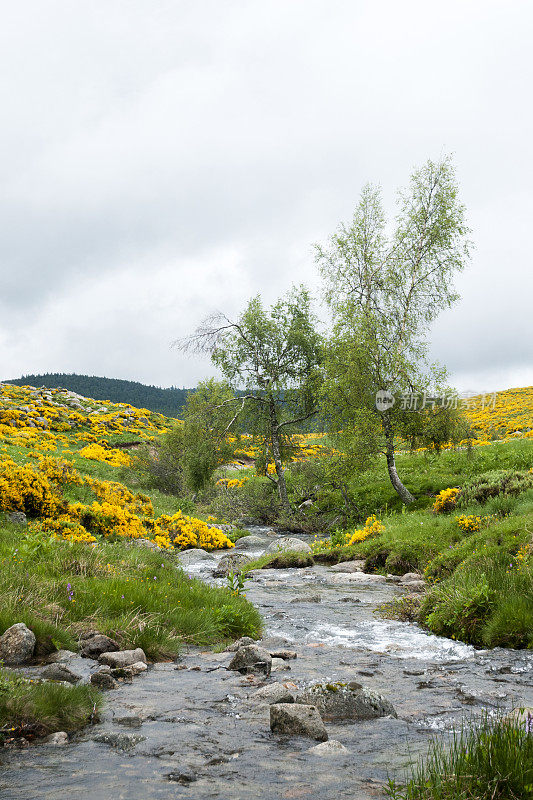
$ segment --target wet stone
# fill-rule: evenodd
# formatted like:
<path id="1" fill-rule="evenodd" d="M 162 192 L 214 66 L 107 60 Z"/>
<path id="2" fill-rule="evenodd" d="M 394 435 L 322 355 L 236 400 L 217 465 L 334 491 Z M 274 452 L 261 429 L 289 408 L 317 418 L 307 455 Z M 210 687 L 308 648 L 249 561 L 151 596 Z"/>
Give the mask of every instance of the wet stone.
<path id="1" fill-rule="evenodd" d="M 144 736 L 137 734 L 115 733 L 104 733 L 93 737 L 93 741 L 106 744 L 116 749 L 126 751 L 134 748 L 136 745 L 145 740 Z"/>
<path id="2" fill-rule="evenodd" d="M 171 772 L 166 775 L 167 780 L 173 782 L 178 783 L 183 785 L 187 785 L 193 782 L 197 781 L 197 777 L 195 773 L 191 771 L 187 770 L 179 770 Z"/>
<path id="3" fill-rule="evenodd" d="M 77 674 L 72 670 L 63 664 L 57 663 L 59 664 L 51 664 L 45 667 L 41 673 L 41 677 L 50 681 L 62 681 L 74 684 L 80 681 L 82 677 L 81 675 Z"/>
<path id="4" fill-rule="evenodd" d="M 118 683 L 112 675 L 108 672 L 99 671 L 92 674 L 90 680 L 91 684 L 101 689 L 106 690 L 116 689 L 118 687 Z"/>
<path id="5" fill-rule="evenodd" d="M 270 725 L 271 731 L 275 733 L 286 734 L 308 737 L 320 741 L 327 741 L 328 735 L 321 717 L 316 707 L 311 705 L 279 703 L 270 705 Z"/>

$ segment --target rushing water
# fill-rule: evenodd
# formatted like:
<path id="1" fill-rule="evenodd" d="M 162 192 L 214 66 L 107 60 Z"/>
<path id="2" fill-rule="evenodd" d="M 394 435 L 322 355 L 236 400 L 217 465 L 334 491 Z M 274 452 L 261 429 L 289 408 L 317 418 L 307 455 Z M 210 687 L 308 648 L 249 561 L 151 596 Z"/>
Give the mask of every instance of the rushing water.
<path id="1" fill-rule="evenodd" d="M 231 655 L 192 649 L 177 663 L 156 664 L 146 673 L 107 695 L 108 705 L 101 723 L 80 733 L 66 748 L 35 744 L 23 751 L 4 751 L 0 756 L 0 799 L 7 800 L 147 800 L 153 798 L 183 798 L 229 800 L 297 798 L 366 800 L 382 796 L 382 787 L 389 774 L 401 774 L 410 758 L 426 751 L 429 735 L 451 730 L 467 714 L 533 704 L 533 654 L 499 649 L 488 652 L 423 632 L 417 625 L 384 620 L 374 614 L 375 607 L 403 591 L 383 578 L 338 572 L 324 566 L 299 570 L 265 570 L 255 573 L 247 588 L 247 597 L 259 607 L 265 620 L 265 645 L 291 647 L 299 654 L 271 678 L 300 687 L 319 680 L 357 680 L 391 699 L 400 718 L 346 723 L 326 723 L 330 738 L 342 741 L 349 753 L 323 759 L 307 751 L 314 743 L 304 739 L 281 739 L 270 734 L 267 708 L 251 699 L 259 680 L 224 669 Z M 212 581 L 213 562 L 188 565 L 188 571 Z M 88 662 L 75 658 L 70 665 L 88 670 Z M 265 528 L 255 530 L 268 544 Z"/>

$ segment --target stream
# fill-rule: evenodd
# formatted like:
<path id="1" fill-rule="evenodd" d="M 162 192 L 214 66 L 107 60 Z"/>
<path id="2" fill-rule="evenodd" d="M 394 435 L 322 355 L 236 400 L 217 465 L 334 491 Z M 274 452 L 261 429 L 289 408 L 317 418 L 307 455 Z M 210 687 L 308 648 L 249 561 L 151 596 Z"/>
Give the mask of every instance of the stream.
<path id="1" fill-rule="evenodd" d="M 289 798 L 366 800 L 381 797 L 388 777 L 401 778 L 410 759 L 426 752 L 431 735 L 445 735 L 460 726 L 462 718 L 521 705 L 533 706 L 533 652 L 498 649 L 487 651 L 426 633 L 416 625 L 382 619 L 373 612 L 377 606 L 405 592 L 400 586 L 380 576 L 342 571 L 342 567 L 317 566 L 303 569 L 255 571 L 246 586 L 247 598 L 258 607 L 265 621 L 263 647 L 295 649 L 297 658 L 276 666 L 269 681 L 289 682 L 299 688 L 313 682 L 356 681 L 383 695 L 394 704 L 398 718 L 385 717 L 368 721 L 326 722 L 329 738 L 342 742 L 348 752 L 321 757 L 309 750 L 316 743 L 310 739 L 274 736 L 269 729 L 269 708 L 251 697 L 262 683 L 261 677 L 225 670 L 233 653 L 215 653 L 203 648 L 189 648 L 176 662 L 155 664 L 128 684 L 106 694 L 107 703 L 100 723 L 83 730 L 62 747 L 34 743 L 24 750 L 0 750 L 0 797 L 4 800 L 144 800 L 178 798 L 229 800 L 279 800 Z M 188 564 L 187 571 L 213 583 L 213 561 Z M 67 664 L 88 676 L 95 663 L 75 656 Z M 268 545 L 274 537 L 258 526 L 251 531 Z"/>

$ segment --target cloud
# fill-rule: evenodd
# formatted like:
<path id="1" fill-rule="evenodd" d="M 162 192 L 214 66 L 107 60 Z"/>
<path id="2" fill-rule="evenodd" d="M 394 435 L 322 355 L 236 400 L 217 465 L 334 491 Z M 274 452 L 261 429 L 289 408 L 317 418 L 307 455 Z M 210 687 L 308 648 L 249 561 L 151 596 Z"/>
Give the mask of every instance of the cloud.
<path id="1" fill-rule="evenodd" d="M 310 246 L 351 216 L 361 186 L 368 180 L 383 183 L 389 213 L 393 211 L 394 189 L 405 183 L 414 165 L 453 150 L 477 248 L 471 268 L 459 280 L 463 301 L 440 319 L 432 333 L 434 354 L 456 374 L 476 380 L 513 374 L 532 383 L 529 242 L 528 227 L 533 211 L 528 168 L 533 113 L 527 102 L 531 80 L 528 29 L 533 13 L 525 4 L 454 0 L 440 7 L 419 1 L 370 3 L 316 0 L 176 3 L 142 0 L 96 0 L 90 4 L 28 0 L 6 10 L 0 35 L 2 104 L 0 194 L 0 375 L 7 377 L 34 371 L 74 371 L 137 379 L 160 384 L 191 384 L 211 370 L 208 364 L 186 361 L 167 349 L 170 340 L 188 331 L 215 306 L 235 315 L 249 296 L 261 291 L 269 302 L 299 280 L 318 285 Z"/>

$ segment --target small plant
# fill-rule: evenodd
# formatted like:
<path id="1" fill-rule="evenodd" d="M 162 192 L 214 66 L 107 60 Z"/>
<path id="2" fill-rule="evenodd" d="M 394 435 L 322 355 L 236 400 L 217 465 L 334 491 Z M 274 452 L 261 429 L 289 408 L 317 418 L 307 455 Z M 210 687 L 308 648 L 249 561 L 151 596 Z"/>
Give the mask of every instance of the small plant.
<path id="1" fill-rule="evenodd" d="M 246 583 L 249 579 L 244 573 L 237 571 L 231 571 L 226 575 L 226 580 L 228 587 L 233 594 L 237 596 L 245 596 L 244 588 Z"/>

